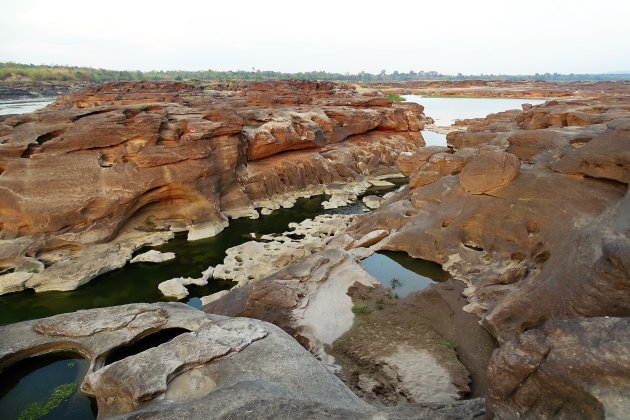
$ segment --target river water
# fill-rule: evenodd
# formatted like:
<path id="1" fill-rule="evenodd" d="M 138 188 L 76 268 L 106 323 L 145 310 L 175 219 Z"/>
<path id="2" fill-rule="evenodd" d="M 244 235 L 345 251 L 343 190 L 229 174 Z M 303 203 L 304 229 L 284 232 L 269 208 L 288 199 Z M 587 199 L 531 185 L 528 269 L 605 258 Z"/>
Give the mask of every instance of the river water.
<path id="1" fill-rule="evenodd" d="M 10 100 L 0 101 L 0 115 L 19 114 L 27 113 L 36 111 L 43 108 L 54 101 L 54 98 L 38 98 L 36 99 L 32 99 Z"/>
<path id="2" fill-rule="evenodd" d="M 425 97 L 417 95 L 402 95 L 408 102 L 412 102 L 420 104 L 424 106 L 424 114 L 429 117 L 433 118 L 435 121 L 434 125 L 445 127 L 450 126 L 458 119 L 482 118 L 490 114 L 512 109 L 521 109 L 522 105 L 526 103 L 533 105 L 542 104 L 545 100 L 530 99 L 506 98 L 468 98 L 446 97 Z M 446 135 L 426 130 L 422 132 L 426 145 L 431 145 L 446 146 Z"/>

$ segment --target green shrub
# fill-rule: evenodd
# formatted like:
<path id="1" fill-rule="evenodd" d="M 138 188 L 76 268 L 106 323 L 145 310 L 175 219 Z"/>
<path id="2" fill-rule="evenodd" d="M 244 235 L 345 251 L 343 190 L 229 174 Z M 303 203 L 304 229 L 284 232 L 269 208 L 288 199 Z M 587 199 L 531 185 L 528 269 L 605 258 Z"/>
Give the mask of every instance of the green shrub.
<path id="1" fill-rule="evenodd" d="M 362 303 L 356 303 L 352 308 L 352 312 L 356 314 L 364 314 L 369 312 L 368 306 L 366 304 Z"/>
<path id="2" fill-rule="evenodd" d="M 406 98 L 403 97 L 397 94 L 389 93 L 385 95 L 387 98 L 393 101 L 406 101 Z"/>

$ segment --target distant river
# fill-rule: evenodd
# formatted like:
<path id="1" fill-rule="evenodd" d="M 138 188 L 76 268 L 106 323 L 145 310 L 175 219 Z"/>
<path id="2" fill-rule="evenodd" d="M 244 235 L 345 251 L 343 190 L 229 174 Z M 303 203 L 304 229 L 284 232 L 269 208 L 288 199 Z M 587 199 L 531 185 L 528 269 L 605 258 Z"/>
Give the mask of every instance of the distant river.
<path id="1" fill-rule="evenodd" d="M 545 103 L 545 100 L 528 99 L 498 98 L 467 98 L 433 97 L 426 97 L 415 95 L 405 95 L 403 96 L 407 101 L 417 103 L 423 105 L 425 115 L 434 119 L 437 126 L 449 126 L 453 124 L 456 119 L 482 118 L 490 114 L 512 109 L 521 109 L 521 104 L 528 103 L 534 105 Z M 423 136 L 427 145 L 435 145 L 446 146 L 446 135 L 428 131 L 423 131 Z"/>
<path id="2" fill-rule="evenodd" d="M 54 101 L 54 98 L 39 98 L 35 99 L 7 100 L 0 100 L 0 115 L 16 114 L 20 114 L 32 112 L 43 108 Z"/>

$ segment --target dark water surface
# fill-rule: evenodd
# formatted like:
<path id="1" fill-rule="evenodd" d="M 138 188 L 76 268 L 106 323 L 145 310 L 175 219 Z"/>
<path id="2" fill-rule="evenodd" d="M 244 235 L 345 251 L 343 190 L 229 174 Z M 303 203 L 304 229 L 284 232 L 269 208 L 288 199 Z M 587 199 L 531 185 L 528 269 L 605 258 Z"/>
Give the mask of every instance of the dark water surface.
<path id="1" fill-rule="evenodd" d="M 330 196 L 321 195 L 316 197 L 298 199 L 294 207 L 289 209 L 282 208 L 258 219 L 241 219 L 231 220 L 229 226 L 215 237 L 196 241 L 187 241 L 185 233 L 177 234 L 175 238 L 161 246 L 153 248 L 163 252 L 175 252 L 176 259 L 161 263 L 140 263 L 128 264 L 121 268 L 104 274 L 73 291 L 63 292 L 54 291 L 38 293 L 27 291 L 0 296 L 0 325 L 86 309 L 141 302 L 167 301 L 158 288 L 159 283 L 177 277 L 201 277 L 201 272 L 209 267 L 222 263 L 228 248 L 253 240 L 250 233 L 263 234 L 281 233 L 287 231 L 289 222 L 298 222 L 323 214 L 345 214 L 362 213 L 365 208 L 359 199 L 356 203 L 338 209 L 324 210 L 320 204 Z M 234 284 L 230 281 L 211 278 L 207 286 L 188 286 L 189 294 L 185 301 L 196 308 L 201 306 L 200 297 L 231 288 Z M 395 187 L 372 187 L 363 195 L 387 193 Z M 396 186 L 404 184 L 407 179 L 398 179 L 393 182 Z M 146 252 L 149 248 L 137 250 L 136 254 Z"/>
<path id="2" fill-rule="evenodd" d="M 66 384 L 76 384 L 76 389 L 69 398 L 64 399 L 59 405 L 42 418 L 47 419 L 95 419 L 97 411 L 96 401 L 84 394 L 79 389 L 90 363 L 75 353 L 61 352 L 26 359 L 13 365 L 0 374 L 0 418 L 10 420 L 17 419 L 24 410 L 32 403 L 38 402 L 44 404 L 51 396 L 52 391 L 58 386 Z"/>

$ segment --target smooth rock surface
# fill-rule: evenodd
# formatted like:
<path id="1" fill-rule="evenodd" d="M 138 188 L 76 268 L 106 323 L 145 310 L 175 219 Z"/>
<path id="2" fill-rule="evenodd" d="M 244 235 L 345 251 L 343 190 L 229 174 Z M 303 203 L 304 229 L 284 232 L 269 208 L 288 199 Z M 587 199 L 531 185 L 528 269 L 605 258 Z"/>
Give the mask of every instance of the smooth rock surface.
<path id="1" fill-rule="evenodd" d="M 161 251 L 151 250 L 144 253 L 138 255 L 133 258 L 128 262 L 132 263 L 141 262 L 146 262 L 159 263 L 175 259 L 175 253 L 171 252 L 162 253 Z"/>

